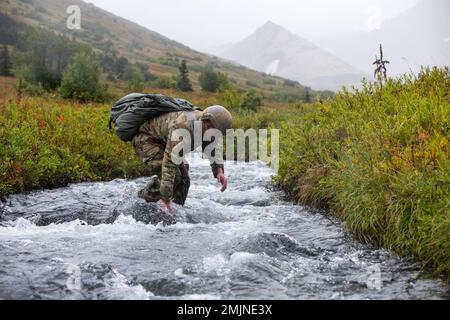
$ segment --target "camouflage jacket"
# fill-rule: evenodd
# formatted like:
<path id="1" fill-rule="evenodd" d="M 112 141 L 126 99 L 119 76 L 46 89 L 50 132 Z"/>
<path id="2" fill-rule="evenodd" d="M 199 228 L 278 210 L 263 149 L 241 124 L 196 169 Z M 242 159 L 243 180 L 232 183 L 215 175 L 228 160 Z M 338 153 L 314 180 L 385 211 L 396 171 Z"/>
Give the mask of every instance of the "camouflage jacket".
<path id="1" fill-rule="evenodd" d="M 187 112 L 180 111 L 182 112 L 171 112 L 149 120 L 140 127 L 138 135 L 145 134 L 154 142 L 164 147 L 164 156 L 162 160 L 161 179 L 161 195 L 165 198 L 172 198 L 175 179 L 178 167 L 172 160 L 172 150 L 179 142 L 173 141 L 171 139 L 173 131 L 177 129 L 184 129 L 188 130 L 191 136 L 192 145 L 188 148 L 192 151 L 201 146 L 194 144 L 194 128 L 193 121 L 200 121 L 202 113 L 198 111 L 191 112 L 189 116 L 188 116 Z M 217 176 L 219 167 L 224 171 L 223 161 L 217 161 L 211 157 L 207 157 L 210 161 L 214 177 Z M 203 144 L 202 146 L 203 150 L 208 144 Z"/>

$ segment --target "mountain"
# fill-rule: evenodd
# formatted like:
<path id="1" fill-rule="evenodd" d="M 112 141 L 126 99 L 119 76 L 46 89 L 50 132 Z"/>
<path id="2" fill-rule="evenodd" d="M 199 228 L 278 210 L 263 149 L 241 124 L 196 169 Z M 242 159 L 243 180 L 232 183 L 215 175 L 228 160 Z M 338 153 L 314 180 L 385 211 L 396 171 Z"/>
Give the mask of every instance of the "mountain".
<path id="1" fill-rule="evenodd" d="M 132 22 L 110 13 L 93 5 L 80 0 L 0 0 L 0 14 L 9 17 L 1 20 L 6 22 L 10 18 L 27 26 L 42 27 L 70 37 L 93 46 L 97 52 L 108 52 L 113 51 L 126 58 L 133 63 L 143 63 L 148 66 L 151 73 L 157 76 L 169 76 L 178 74 L 178 66 L 181 59 L 186 59 L 190 72 L 191 80 L 195 87 L 199 87 L 198 74 L 207 66 L 213 66 L 216 71 L 228 74 L 230 80 L 236 84 L 239 88 L 248 89 L 256 87 L 264 93 L 272 93 L 281 88 L 284 80 L 278 77 L 268 76 L 262 73 L 213 56 L 196 51 L 182 44 Z M 81 10 L 81 30 L 69 30 L 66 25 L 69 14 L 66 13 L 68 6 L 77 5 Z M 7 24 L 0 29 L 5 29 L 12 27 Z"/>
<path id="2" fill-rule="evenodd" d="M 342 37 L 340 41 L 330 45 L 329 49 L 346 60 L 350 61 L 358 67 L 368 72 L 373 71 L 372 64 L 375 56 L 378 52 L 378 44 L 383 43 L 385 58 L 390 61 L 388 72 L 391 76 L 411 71 L 416 72 L 420 70 L 421 65 L 444 66 L 450 64 L 450 21 L 449 17 L 450 7 L 450 0 L 422 0 L 413 7 L 391 19 L 383 22 L 378 30 L 355 36 L 349 35 Z"/>
<path id="3" fill-rule="evenodd" d="M 274 23 L 269 21 L 257 30 L 251 35 L 224 52 L 221 56 L 235 61 L 243 65 L 253 69 L 298 81 L 315 89 L 326 89 L 335 90 L 340 89 L 342 85 L 348 85 L 359 83 L 364 74 L 350 65 L 310 42 L 286 30 L 282 27 Z"/>

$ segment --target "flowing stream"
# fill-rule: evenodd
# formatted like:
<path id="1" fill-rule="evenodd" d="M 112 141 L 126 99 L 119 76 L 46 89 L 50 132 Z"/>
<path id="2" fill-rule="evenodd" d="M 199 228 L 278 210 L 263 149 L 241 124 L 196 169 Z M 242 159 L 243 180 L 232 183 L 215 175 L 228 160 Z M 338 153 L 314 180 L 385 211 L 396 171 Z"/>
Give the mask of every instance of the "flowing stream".
<path id="1" fill-rule="evenodd" d="M 147 204 L 136 196 L 137 191 L 145 185 L 146 179 L 74 184 L 69 187 L 11 196 L 0 208 L 0 298 L 7 299 L 446 299 L 448 289 L 445 283 L 420 270 L 420 266 L 411 259 L 398 257 L 384 250 L 359 243 L 344 230 L 338 220 L 287 201 L 284 194 L 269 187 L 272 171 L 261 163 L 242 163 L 226 165 L 226 172 L 229 178 L 229 190 L 222 194 L 212 175 L 207 161 L 195 157 L 191 164 L 191 190 L 185 207 L 176 207 L 175 224 L 169 225 L 158 204 Z"/>

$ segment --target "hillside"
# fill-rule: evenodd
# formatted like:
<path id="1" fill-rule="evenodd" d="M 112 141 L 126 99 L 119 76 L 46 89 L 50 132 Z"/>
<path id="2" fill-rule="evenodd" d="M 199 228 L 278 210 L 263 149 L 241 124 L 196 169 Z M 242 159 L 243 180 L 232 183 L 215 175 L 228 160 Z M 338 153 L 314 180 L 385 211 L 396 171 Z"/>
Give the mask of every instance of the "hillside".
<path id="1" fill-rule="evenodd" d="M 5 0 L 0 3 L 0 12 L 17 21 L 30 26 L 40 26 L 72 37 L 79 41 L 90 44 L 98 51 L 102 52 L 115 51 L 119 55 L 125 57 L 134 63 L 138 62 L 148 65 L 151 73 L 157 76 L 170 76 L 176 74 L 180 60 L 185 59 L 191 72 L 191 80 L 198 89 L 198 74 L 206 66 L 213 66 L 216 71 L 227 73 L 229 77 L 239 88 L 246 89 L 256 87 L 264 93 L 269 94 L 282 87 L 284 79 L 263 74 L 210 55 L 204 54 L 191 49 L 186 46 L 120 17 L 116 16 L 88 3 L 78 0 Z M 81 30 L 70 30 L 66 28 L 67 15 L 66 10 L 69 5 L 78 5 L 81 9 Z"/>
<path id="2" fill-rule="evenodd" d="M 233 60 L 253 69 L 298 81 L 303 84 L 313 87 L 313 89 L 322 89 L 336 90 L 340 89 L 342 85 L 349 85 L 357 83 L 364 77 L 363 73 L 329 53 L 310 42 L 286 30 L 282 27 L 274 23 L 269 21 L 251 35 L 222 53 L 223 57 Z"/>

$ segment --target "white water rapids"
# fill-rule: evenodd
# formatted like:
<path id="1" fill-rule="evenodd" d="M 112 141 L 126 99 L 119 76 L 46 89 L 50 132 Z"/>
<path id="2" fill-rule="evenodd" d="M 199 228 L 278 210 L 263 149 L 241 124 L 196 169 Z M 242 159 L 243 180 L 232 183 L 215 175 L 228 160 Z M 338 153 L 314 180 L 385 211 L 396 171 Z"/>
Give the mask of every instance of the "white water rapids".
<path id="1" fill-rule="evenodd" d="M 221 194 L 207 162 L 197 158 L 191 164 L 192 187 L 185 207 L 176 207 L 176 225 L 164 225 L 161 221 L 162 214 L 158 205 L 148 204 L 137 198 L 136 193 L 146 182 L 145 177 L 132 181 L 120 180 L 109 182 L 75 184 L 65 188 L 39 191 L 9 197 L 0 212 L 0 298 L 10 299 L 257 299 L 445 299 L 447 287 L 441 280 L 428 277 L 412 259 L 399 258 L 390 253 L 358 242 L 345 232 L 337 220 L 288 202 L 281 191 L 275 191 L 268 187 L 272 171 L 261 163 L 242 163 L 226 165 L 226 172 L 230 179 L 229 191 Z"/>

